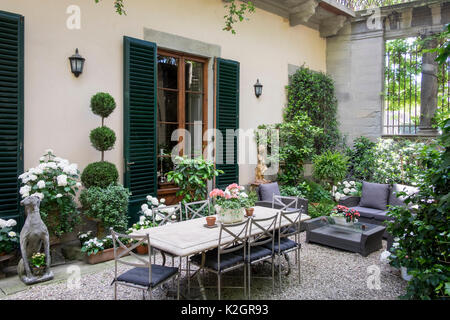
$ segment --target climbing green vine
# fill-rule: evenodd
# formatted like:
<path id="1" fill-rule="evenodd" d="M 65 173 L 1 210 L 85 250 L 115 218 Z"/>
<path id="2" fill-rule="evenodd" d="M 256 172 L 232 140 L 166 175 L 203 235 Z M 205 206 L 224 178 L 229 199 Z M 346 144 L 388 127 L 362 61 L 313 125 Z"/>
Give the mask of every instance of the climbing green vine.
<path id="1" fill-rule="evenodd" d="M 226 8 L 228 12 L 224 17 L 225 21 L 225 27 L 222 29 L 225 31 L 229 31 L 233 34 L 237 34 L 233 26 L 237 22 L 241 22 L 249 19 L 245 17 L 246 12 L 249 14 L 254 12 L 255 8 L 254 4 L 250 1 L 246 3 L 241 3 L 238 7 L 235 0 L 227 0 L 227 4 L 225 4 L 225 8 Z"/>

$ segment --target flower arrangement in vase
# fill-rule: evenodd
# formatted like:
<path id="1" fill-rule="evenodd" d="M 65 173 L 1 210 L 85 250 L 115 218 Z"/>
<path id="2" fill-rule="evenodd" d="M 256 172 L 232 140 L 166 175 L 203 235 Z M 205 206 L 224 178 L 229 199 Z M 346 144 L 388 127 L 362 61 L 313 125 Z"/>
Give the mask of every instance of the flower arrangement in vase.
<path id="1" fill-rule="evenodd" d="M 336 224 L 343 225 L 353 225 L 353 224 L 360 215 L 359 212 L 353 209 L 349 209 L 348 207 L 340 205 L 337 205 L 332 211 L 330 215 L 334 220 Z"/>
<path id="2" fill-rule="evenodd" d="M 244 191 L 245 188 L 234 183 L 226 187 L 225 191 L 219 189 L 215 189 L 210 192 L 210 198 L 212 198 L 213 202 L 219 221 L 223 223 L 228 224 L 242 221 L 244 219 L 245 209 L 247 205 L 247 201 L 248 195 Z"/>

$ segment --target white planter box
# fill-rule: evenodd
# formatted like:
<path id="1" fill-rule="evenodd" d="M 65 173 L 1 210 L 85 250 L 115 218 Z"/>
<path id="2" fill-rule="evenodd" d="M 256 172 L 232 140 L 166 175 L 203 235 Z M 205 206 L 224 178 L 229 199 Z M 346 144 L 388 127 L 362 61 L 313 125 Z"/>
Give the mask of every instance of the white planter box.
<path id="1" fill-rule="evenodd" d="M 245 208 L 235 209 L 222 209 L 220 206 L 216 205 L 215 207 L 217 214 L 218 220 L 224 224 L 228 224 L 240 222 L 244 220 L 245 210 Z"/>

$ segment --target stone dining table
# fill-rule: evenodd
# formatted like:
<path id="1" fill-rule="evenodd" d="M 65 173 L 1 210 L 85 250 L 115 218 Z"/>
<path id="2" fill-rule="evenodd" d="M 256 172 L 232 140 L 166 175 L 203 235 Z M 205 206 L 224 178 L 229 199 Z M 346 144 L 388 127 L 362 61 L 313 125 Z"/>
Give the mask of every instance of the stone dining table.
<path id="1" fill-rule="evenodd" d="M 161 226 L 133 231 L 132 235 L 141 235 L 148 234 L 150 239 L 150 247 L 155 248 L 174 257 L 180 257 L 180 265 L 182 258 L 192 256 L 199 253 L 203 254 L 208 251 L 218 247 L 220 232 L 220 227 L 210 228 L 206 227 L 206 219 L 201 218 L 172 223 Z M 254 219 L 262 219 L 271 217 L 277 214 L 280 210 L 260 206 L 256 206 L 253 215 Z M 255 236 L 263 231 L 259 228 L 255 227 L 248 232 L 248 236 Z M 231 241 L 234 239 L 230 234 L 222 233 L 222 243 L 226 243 L 227 239 Z M 291 223 L 286 219 L 282 219 L 281 223 L 281 227 L 287 226 Z M 305 221 L 311 218 L 307 215 L 302 213 L 301 221 Z M 270 221 L 265 221 L 260 223 L 261 226 L 266 227 L 270 226 Z M 199 284 L 202 290 L 203 297 L 206 298 L 200 278 L 198 278 Z M 280 227 L 278 217 L 276 227 Z M 231 232 L 234 228 L 227 227 Z M 200 272 L 195 272 L 198 276 Z M 188 276 L 188 283 L 189 282 L 190 276 Z M 221 222 L 216 222 L 217 225 Z"/>

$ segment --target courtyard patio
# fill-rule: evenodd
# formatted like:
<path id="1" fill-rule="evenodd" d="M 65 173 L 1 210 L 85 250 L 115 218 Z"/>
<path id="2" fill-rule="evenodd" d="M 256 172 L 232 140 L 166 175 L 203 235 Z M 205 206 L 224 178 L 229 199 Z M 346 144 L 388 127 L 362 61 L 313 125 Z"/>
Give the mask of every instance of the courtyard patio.
<path id="1" fill-rule="evenodd" d="M 350 300 L 450 300 L 450 0 L 144 0 L 46 0 L 2 0 L 0 7 L 0 300 L 168 300 L 175 306 L 191 300 Z"/>

